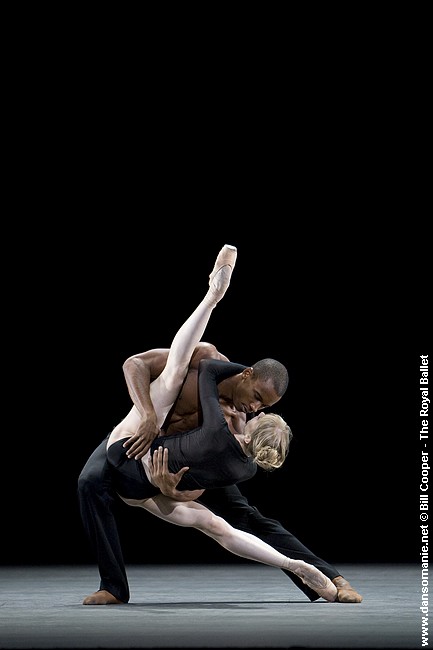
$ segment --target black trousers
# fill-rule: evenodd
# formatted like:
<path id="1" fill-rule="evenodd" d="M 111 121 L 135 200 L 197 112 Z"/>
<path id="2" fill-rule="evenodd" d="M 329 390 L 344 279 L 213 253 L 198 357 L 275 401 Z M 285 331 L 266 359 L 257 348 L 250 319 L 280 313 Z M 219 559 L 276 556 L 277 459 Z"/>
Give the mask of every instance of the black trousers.
<path id="1" fill-rule="evenodd" d="M 113 511 L 115 502 L 118 498 L 112 484 L 110 467 L 106 455 L 106 438 L 91 455 L 80 474 L 78 481 L 78 496 L 81 515 L 84 527 L 97 561 L 100 577 L 100 589 L 106 590 L 123 602 L 129 602 L 130 595 L 124 560 L 118 530 Z M 250 505 L 237 486 L 207 490 L 198 501 L 223 518 L 234 527 L 253 534 L 283 554 L 293 559 L 300 559 L 317 567 L 331 580 L 341 574 L 337 569 L 314 554 L 276 520 L 264 517 L 256 508 Z M 312 601 L 319 599 L 318 594 L 308 587 L 296 576 L 287 570 L 283 570 L 294 583 Z"/>

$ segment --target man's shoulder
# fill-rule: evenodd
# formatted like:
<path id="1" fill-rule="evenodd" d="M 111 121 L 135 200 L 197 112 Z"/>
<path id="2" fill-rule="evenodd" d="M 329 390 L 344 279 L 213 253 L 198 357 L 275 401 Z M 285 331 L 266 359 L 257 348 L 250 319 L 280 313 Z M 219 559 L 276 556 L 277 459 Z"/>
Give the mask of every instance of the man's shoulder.
<path id="1" fill-rule="evenodd" d="M 224 355 L 218 351 L 215 345 L 207 342 L 200 342 L 196 347 L 192 356 L 191 360 L 190 367 L 198 368 L 199 363 L 201 359 L 216 359 L 226 361 L 230 360 Z"/>

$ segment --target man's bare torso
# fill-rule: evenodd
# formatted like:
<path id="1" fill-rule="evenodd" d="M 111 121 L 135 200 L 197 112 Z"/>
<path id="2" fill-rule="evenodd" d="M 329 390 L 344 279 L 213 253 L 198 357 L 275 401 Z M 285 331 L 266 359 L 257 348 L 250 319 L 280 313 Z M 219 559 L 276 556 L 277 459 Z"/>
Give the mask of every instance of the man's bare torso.
<path id="1" fill-rule="evenodd" d="M 188 431 L 198 427 L 201 423 L 201 410 L 199 401 L 198 386 L 198 369 L 192 365 L 189 370 L 181 391 L 178 397 L 166 419 L 163 426 L 162 435 L 168 435 Z M 235 409 L 234 405 L 223 397 L 220 397 L 220 404 L 227 422 L 232 433 L 240 433 L 243 429 L 246 419 L 245 414 L 240 412 Z"/>
<path id="2" fill-rule="evenodd" d="M 189 431 L 201 425 L 202 418 L 199 398 L 198 379 L 198 373 L 199 363 L 202 358 L 213 358 L 228 361 L 228 358 L 220 354 L 213 344 L 200 343 L 192 356 L 187 375 L 177 398 L 165 420 L 160 435 L 169 435 Z M 221 407 L 230 430 L 234 434 L 242 432 L 246 419 L 245 414 L 236 410 L 231 400 L 223 392 L 224 381 L 231 380 L 224 380 L 219 386 Z M 141 417 L 138 408 L 134 405 L 128 414 L 113 430 L 110 438 L 111 442 L 126 437 L 133 436 L 137 431 L 141 421 Z"/>

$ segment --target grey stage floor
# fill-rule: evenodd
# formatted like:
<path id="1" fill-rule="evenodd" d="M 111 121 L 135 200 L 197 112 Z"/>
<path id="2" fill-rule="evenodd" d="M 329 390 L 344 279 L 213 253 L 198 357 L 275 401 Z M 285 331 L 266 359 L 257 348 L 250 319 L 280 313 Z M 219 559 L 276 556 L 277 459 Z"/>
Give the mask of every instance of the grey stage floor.
<path id="1" fill-rule="evenodd" d="M 99 580 L 96 567 L 87 566 L 0 567 L 0 648 L 295 648 L 422 648 L 421 573 L 417 565 L 336 565 L 365 598 L 361 604 L 328 603 L 322 600 L 311 603 L 280 570 L 254 563 L 228 565 L 152 565 L 128 566 L 131 590 L 131 603 L 119 606 L 82 606 L 82 598 L 98 588 Z"/>

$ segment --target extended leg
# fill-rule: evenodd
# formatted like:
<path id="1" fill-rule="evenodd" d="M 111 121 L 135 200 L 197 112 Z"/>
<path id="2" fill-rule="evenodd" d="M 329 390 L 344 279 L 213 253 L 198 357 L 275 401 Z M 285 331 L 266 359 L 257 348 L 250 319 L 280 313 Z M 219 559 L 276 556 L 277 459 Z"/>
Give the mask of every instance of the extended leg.
<path id="1" fill-rule="evenodd" d="M 198 500 L 215 513 L 227 521 L 234 527 L 253 534 L 286 556 L 304 561 L 315 566 L 336 585 L 338 592 L 337 601 L 347 603 L 358 603 L 362 601 L 362 597 L 341 575 L 335 567 L 316 555 L 287 530 L 276 520 L 264 517 L 256 508 L 250 505 L 237 486 L 207 490 Z M 285 570 L 285 572 L 310 600 L 314 601 L 318 598 L 318 594 L 306 585 L 293 573 Z"/>
<path id="2" fill-rule="evenodd" d="M 237 250 L 234 246 L 225 245 L 221 250 L 218 256 L 213 270 L 209 277 L 209 289 L 205 297 L 194 311 L 178 330 L 171 344 L 166 366 L 160 376 L 150 385 L 150 396 L 161 426 L 178 395 L 186 375 L 191 358 L 195 348 L 200 341 L 206 328 L 211 314 L 216 305 L 223 297 L 229 285 L 232 272 L 236 262 Z"/>
<path id="3" fill-rule="evenodd" d="M 320 596 L 331 602 L 335 601 L 337 594 L 337 589 L 327 577 L 315 567 L 300 560 L 296 560 L 285 556 L 258 538 L 251 534 L 234 528 L 223 519 L 213 513 L 204 506 L 194 501 L 184 502 L 175 501 L 161 494 L 155 497 L 141 501 L 123 499 L 130 505 L 140 506 L 157 516 L 169 522 L 180 526 L 196 528 L 216 541 L 227 550 L 238 556 L 292 572 L 299 576 L 301 580 L 314 589 Z"/>

